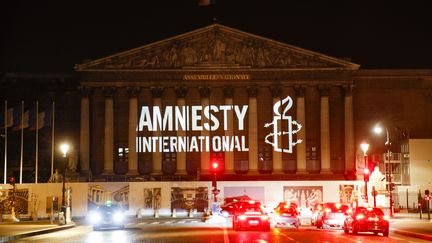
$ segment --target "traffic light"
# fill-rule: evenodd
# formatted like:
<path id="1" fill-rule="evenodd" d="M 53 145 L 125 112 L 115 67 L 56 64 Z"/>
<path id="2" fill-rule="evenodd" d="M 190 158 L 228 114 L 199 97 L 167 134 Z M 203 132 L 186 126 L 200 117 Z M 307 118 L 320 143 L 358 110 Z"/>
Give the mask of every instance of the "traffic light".
<path id="1" fill-rule="evenodd" d="M 364 181 L 367 182 L 369 181 L 370 172 L 368 168 L 365 168 L 364 171 Z"/>
<path id="2" fill-rule="evenodd" d="M 213 173 L 217 173 L 221 170 L 221 166 L 220 161 L 216 160 L 212 160 L 210 166 L 210 171 Z"/>
<path id="3" fill-rule="evenodd" d="M 15 177 L 11 176 L 8 178 L 8 180 L 9 184 L 13 186 L 15 186 Z"/>

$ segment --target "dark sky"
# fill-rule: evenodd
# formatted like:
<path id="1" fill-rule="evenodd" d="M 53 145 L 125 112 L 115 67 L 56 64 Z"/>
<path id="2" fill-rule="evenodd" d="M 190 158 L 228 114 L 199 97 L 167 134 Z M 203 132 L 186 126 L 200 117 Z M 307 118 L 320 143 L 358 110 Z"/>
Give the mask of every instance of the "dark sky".
<path id="1" fill-rule="evenodd" d="M 365 68 L 432 68 L 432 6 L 425 1 L 410 0 L 392 1 L 323 1 L 291 0 L 276 1 L 260 0 L 255 1 L 235 0 L 216 0 L 216 4 L 199 8 L 196 0 L 169 0 L 131 2 L 125 1 L 92 1 L 57 1 L 53 2 L 37 1 L 4 1 L 13 3 L 1 3 L 0 12 L 1 41 L 0 72 L 8 70 L 23 72 L 72 71 L 74 64 L 80 63 L 85 59 L 95 59 L 137 47 L 212 24 L 215 16 L 223 25 L 335 57 L 348 57 Z"/>

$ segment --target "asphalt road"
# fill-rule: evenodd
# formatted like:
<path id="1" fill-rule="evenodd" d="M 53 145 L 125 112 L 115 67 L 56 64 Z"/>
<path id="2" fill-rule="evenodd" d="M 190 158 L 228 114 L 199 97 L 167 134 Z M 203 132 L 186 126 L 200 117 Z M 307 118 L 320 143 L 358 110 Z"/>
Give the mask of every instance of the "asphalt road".
<path id="1" fill-rule="evenodd" d="M 60 243 L 75 242 L 86 242 L 90 243 L 105 242 L 119 243 L 126 242 L 130 243 L 149 242 L 161 243 L 162 242 L 185 242 L 189 243 L 202 242 L 276 242 L 339 242 L 343 243 L 356 242 L 405 242 L 431 242 L 415 238 L 408 237 L 390 232 L 390 237 L 376 236 L 370 233 L 365 233 L 357 235 L 344 234 L 342 230 L 319 230 L 311 226 L 303 226 L 298 229 L 292 228 L 273 228 L 270 232 L 248 231 L 243 231 L 237 232 L 231 229 L 231 224 L 229 221 L 224 223 L 217 223 L 201 222 L 196 219 L 155 219 L 151 220 L 144 220 L 127 224 L 125 230 L 110 230 L 94 231 L 90 225 L 82 224 L 70 229 L 26 238 L 16 242 L 56 242 Z"/>

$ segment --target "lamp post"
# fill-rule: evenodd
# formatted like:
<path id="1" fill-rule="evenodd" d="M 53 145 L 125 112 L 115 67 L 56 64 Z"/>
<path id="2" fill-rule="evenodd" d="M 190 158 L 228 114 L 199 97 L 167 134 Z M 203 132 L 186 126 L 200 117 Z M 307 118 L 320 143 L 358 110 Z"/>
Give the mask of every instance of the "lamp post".
<path id="1" fill-rule="evenodd" d="M 369 171 L 367 159 L 367 151 L 369 147 L 369 144 L 365 143 L 362 143 L 360 146 L 363 151 L 364 155 L 364 173 L 365 191 L 365 202 L 368 203 L 368 192 L 367 183 L 369 179 Z"/>
<path id="2" fill-rule="evenodd" d="M 66 210 L 65 193 L 66 189 L 65 188 L 65 183 L 66 169 L 68 154 L 70 146 L 68 143 L 64 143 L 60 145 L 60 149 L 64 158 L 63 172 L 62 185 L 62 207 L 61 209 L 63 212 L 66 219 Z"/>
<path id="3" fill-rule="evenodd" d="M 392 192 L 393 188 L 392 179 L 392 165 L 390 155 L 391 157 L 391 150 L 390 152 L 391 146 L 390 138 L 389 136 L 389 132 L 387 128 L 385 128 L 386 132 L 386 140 L 385 145 L 387 148 L 387 154 L 388 164 L 389 165 L 385 166 L 386 170 L 386 177 L 388 174 L 388 185 L 389 197 L 390 217 L 393 217 L 393 197 Z M 374 131 L 376 134 L 380 134 L 383 132 L 383 128 L 381 126 L 377 125 L 374 127 Z"/>

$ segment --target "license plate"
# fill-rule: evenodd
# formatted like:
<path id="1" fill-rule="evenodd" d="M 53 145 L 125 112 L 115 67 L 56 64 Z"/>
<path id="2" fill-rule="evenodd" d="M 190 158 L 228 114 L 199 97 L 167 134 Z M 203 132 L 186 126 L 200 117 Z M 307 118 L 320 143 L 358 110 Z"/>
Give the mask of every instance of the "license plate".
<path id="1" fill-rule="evenodd" d="M 259 224 L 259 221 L 257 220 L 253 220 L 249 221 L 249 224 Z"/>

